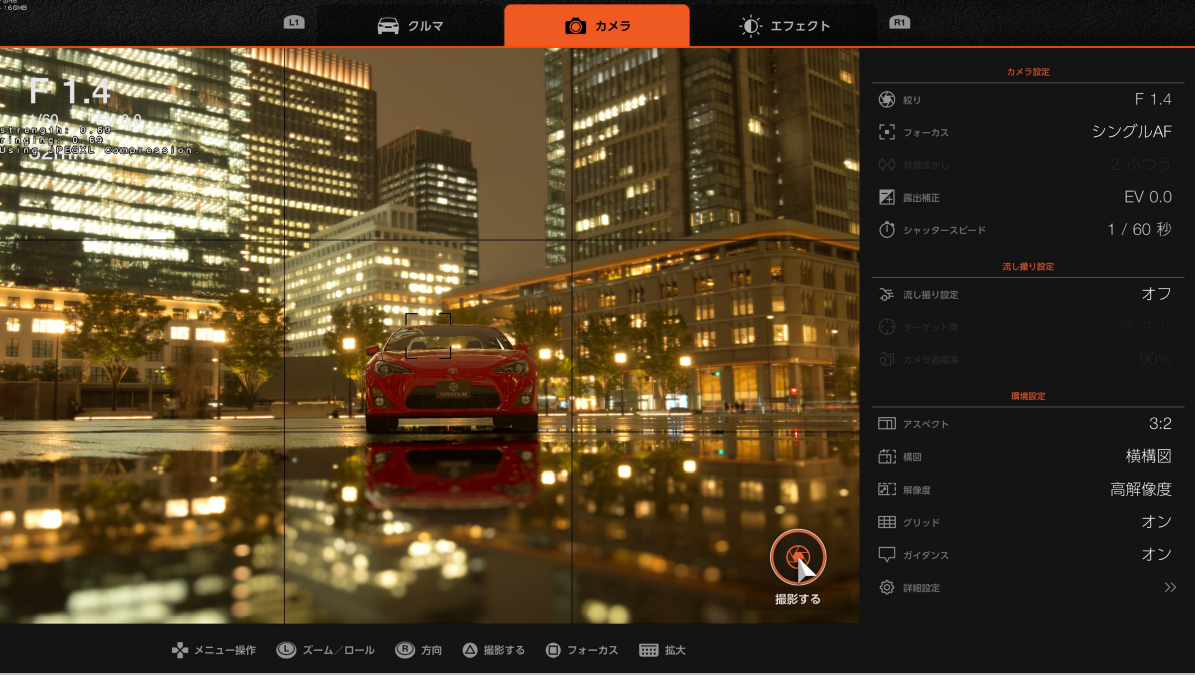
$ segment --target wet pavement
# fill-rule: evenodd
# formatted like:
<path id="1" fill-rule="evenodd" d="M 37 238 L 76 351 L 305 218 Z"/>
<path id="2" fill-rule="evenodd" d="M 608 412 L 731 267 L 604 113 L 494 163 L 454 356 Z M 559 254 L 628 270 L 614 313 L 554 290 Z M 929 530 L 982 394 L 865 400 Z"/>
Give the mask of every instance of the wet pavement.
<path id="1" fill-rule="evenodd" d="M 455 430 L 368 436 L 361 420 L 0 422 L 0 622 L 104 622 L 585 623 L 857 621 L 859 500 L 857 420 L 846 417 L 703 415 L 543 417 L 538 435 Z M 793 527 L 814 531 L 826 545 L 827 568 L 816 584 L 820 606 L 777 609 L 768 602 L 777 593 L 794 591 L 771 571 L 769 550 L 777 536 Z"/>

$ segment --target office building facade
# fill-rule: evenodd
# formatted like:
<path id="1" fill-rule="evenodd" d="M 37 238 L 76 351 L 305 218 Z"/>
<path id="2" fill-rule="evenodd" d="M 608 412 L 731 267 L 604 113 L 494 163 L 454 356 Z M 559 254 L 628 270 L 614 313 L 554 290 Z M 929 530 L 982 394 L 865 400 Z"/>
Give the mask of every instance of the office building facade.
<path id="1" fill-rule="evenodd" d="M 249 192 L 249 218 L 245 228 L 249 260 L 259 275 L 265 275 L 265 266 L 310 248 L 312 235 L 373 208 L 377 203 L 376 155 L 376 94 L 371 88 L 372 74 L 370 65 L 318 50 L 302 48 L 253 48 L 245 50 L 251 99 L 251 117 L 243 139 L 247 151 Z"/>
<path id="2" fill-rule="evenodd" d="M 721 230 L 760 220 L 789 219 L 811 224 L 848 236 L 858 235 L 858 49 L 574 49 L 546 51 L 549 199 L 545 217 L 548 265 L 580 262 L 665 241 L 717 235 Z M 567 167 L 567 180 L 561 186 L 560 165 Z"/>
<path id="3" fill-rule="evenodd" d="M 746 223 L 723 229 L 718 240 L 666 241 L 569 265 L 537 271 L 449 293 L 444 298 L 446 308 L 477 307 L 495 325 L 502 327 L 519 311 L 546 312 L 559 318 L 560 356 L 582 357 L 586 347 L 576 333 L 588 323 L 609 315 L 629 315 L 632 326 L 642 326 L 651 312 L 659 309 L 682 317 L 694 341 L 687 388 L 662 402 L 653 399 L 645 383 L 634 406 L 643 410 L 667 406 L 712 411 L 740 402 L 749 410 L 795 409 L 803 403 L 852 400 L 855 396 L 842 372 L 835 373 L 841 355 L 859 356 L 859 264 L 857 240 L 836 238 L 834 231 L 785 219 Z M 577 407 L 604 407 L 596 399 Z"/>
<path id="4" fill-rule="evenodd" d="M 437 133 L 417 128 L 378 149 L 378 171 L 381 202 L 405 205 L 415 209 L 419 231 L 467 239 L 464 280 L 466 284 L 476 283 L 479 277 L 479 261 L 477 248 L 478 228 L 478 174 L 472 162 L 471 140 L 457 138 L 447 129 Z"/>
<path id="5" fill-rule="evenodd" d="M 463 284 L 467 240 L 418 230 L 416 212 L 412 207 L 386 204 L 312 235 L 312 248 L 271 266 L 271 294 L 283 300 L 289 319 L 288 356 L 323 356 L 328 354 L 322 335 L 331 328 L 331 311 L 340 305 L 370 304 L 383 310 L 388 325 L 403 325 L 407 313 L 435 317 L 442 309 L 441 295 Z"/>
<path id="6" fill-rule="evenodd" d="M 0 169 L 0 282 L 32 287 L 80 289 L 115 288 L 135 292 L 218 299 L 253 283 L 245 268 L 241 242 L 247 219 L 246 148 L 241 135 L 247 124 L 250 94 L 244 49 L 29 48 L 0 50 L 0 77 L 6 82 L 0 94 L 0 125 L 16 128 L 50 128 L 44 133 L 12 133 L 0 141 L 6 154 Z M 81 148 L 83 152 L 47 158 L 48 142 Z M 80 126 L 93 134 L 78 134 Z"/>
<path id="7" fill-rule="evenodd" d="M 709 410 L 740 402 L 750 409 L 794 408 L 804 402 L 850 400 L 857 394 L 841 355 L 859 356 L 858 49 L 575 49 L 545 51 L 549 202 L 544 216 L 548 269 L 500 280 L 445 297 L 447 306 L 477 306 L 499 324 L 518 311 L 543 311 L 560 315 L 561 355 L 576 357 L 585 354 L 575 330 L 602 313 L 627 314 L 639 325 L 655 309 L 682 316 L 694 341 L 688 390 L 664 404 Z M 645 395 L 637 407 L 660 405 Z"/>
<path id="8" fill-rule="evenodd" d="M 28 376 L 47 382 L 53 381 L 54 373 L 43 368 L 47 361 L 58 361 L 60 383 L 110 384 L 109 376 L 102 367 L 78 354 L 62 350 L 63 332 L 70 322 L 69 311 L 87 298 L 84 293 L 13 286 L 0 287 L 0 337 L 5 345 L 1 365 L 24 365 L 28 370 Z M 161 351 L 149 353 L 136 361 L 123 381 L 156 385 L 160 394 L 168 392 L 173 388 L 166 384 L 168 369 L 186 366 L 191 371 L 187 380 L 188 393 L 202 400 L 214 400 L 217 389 L 215 353 L 219 328 L 212 325 L 216 313 L 211 310 L 214 303 L 192 298 L 152 296 L 161 305 L 162 315 L 171 318 L 162 335 L 168 341 Z M 32 397 L 27 390 L 14 390 L 0 393 L 0 413 L 7 415 L 18 408 L 13 397 Z M 79 400 L 86 406 L 108 406 L 111 390 L 105 385 Z M 147 400 L 144 388 L 135 393 L 128 387 L 118 395 L 118 406 L 129 407 Z M 221 371 L 228 373 L 227 368 L 220 364 Z M 48 405 L 44 417 L 50 414 Z"/>

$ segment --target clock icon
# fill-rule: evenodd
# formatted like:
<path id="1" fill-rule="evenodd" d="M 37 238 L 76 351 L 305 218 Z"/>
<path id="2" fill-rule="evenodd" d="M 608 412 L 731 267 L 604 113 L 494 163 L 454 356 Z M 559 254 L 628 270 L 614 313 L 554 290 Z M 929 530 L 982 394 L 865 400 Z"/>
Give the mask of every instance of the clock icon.
<path id="1" fill-rule="evenodd" d="M 896 331 L 896 323 L 891 318 L 883 318 L 879 324 L 879 330 L 884 335 L 890 335 Z"/>
<path id="2" fill-rule="evenodd" d="M 882 237 L 887 238 L 891 238 L 895 233 L 895 225 L 889 221 L 886 221 L 880 225 L 880 233 Z"/>

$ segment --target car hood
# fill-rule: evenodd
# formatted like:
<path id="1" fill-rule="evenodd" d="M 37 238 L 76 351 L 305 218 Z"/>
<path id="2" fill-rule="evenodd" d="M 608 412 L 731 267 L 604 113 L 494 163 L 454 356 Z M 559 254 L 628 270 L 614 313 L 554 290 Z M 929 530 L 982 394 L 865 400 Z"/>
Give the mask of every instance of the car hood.
<path id="1" fill-rule="evenodd" d="M 444 372 L 451 368 L 456 368 L 461 371 L 493 367 L 513 359 L 519 352 L 512 350 L 452 350 L 451 358 L 446 358 L 449 350 L 433 349 L 431 350 L 412 350 L 405 355 L 399 352 L 387 352 L 384 357 L 386 361 L 398 364 L 418 372 Z"/>

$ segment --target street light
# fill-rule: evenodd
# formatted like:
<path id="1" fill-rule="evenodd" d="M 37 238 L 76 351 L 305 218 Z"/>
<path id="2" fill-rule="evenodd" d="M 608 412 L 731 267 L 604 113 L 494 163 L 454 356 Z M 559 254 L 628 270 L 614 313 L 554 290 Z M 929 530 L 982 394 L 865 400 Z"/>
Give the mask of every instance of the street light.
<path id="1" fill-rule="evenodd" d="M 342 341 L 342 348 L 346 351 L 353 351 L 356 347 L 356 341 L 354 337 L 345 337 Z M 348 399 L 348 408 L 350 419 L 354 418 L 353 417 L 353 378 L 349 377 L 350 388 Z"/>
<path id="2" fill-rule="evenodd" d="M 545 362 L 550 360 L 554 354 L 550 348 L 541 348 L 538 353 L 540 360 Z M 545 385 L 544 389 L 545 409 L 544 411 L 545 415 L 549 415 L 549 405 L 547 388 Z M 547 383 L 548 379 L 545 375 L 544 382 Z"/>
<path id="3" fill-rule="evenodd" d="M 620 392 L 620 414 L 625 415 L 625 399 L 627 386 L 626 379 L 626 373 L 624 368 L 622 375 L 622 388 Z M 618 352 L 614 354 L 614 359 L 617 364 L 625 364 L 627 361 L 627 354 L 624 352 Z"/>
<path id="4" fill-rule="evenodd" d="M 768 399 L 770 403 L 773 394 L 772 369 L 770 356 L 771 352 L 774 328 L 771 322 L 775 317 L 772 315 L 767 315 L 768 324 L 767 327 L 768 340 L 767 351 L 767 365 Z M 766 405 L 763 412 L 766 412 Z"/>
<path id="5" fill-rule="evenodd" d="M 690 367 L 692 362 L 692 361 L 690 356 L 680 356 L 679 362 L 681 367 Z"/>
<path id="6" fill-rule="evenodd" d="M 217 363 L 215 374 L 216 376 L 217 402 L 217 419 L 220 420 L 222 412 L 221 385 L 220 358 L 221 352 L 217 345 L 216 350 L 217 357 L 213 360 Z M 213 331 L 213 342 L 218 345 L 223 344 L 226 340 L 226 332 L 222 330 Z M 152 401 L 150 404 L 152 410 Z"/>
<path id="7" fill-rule="evenodd" d="M 52 421 L 58 421 L 58 387 L 60 364 L 60 336 L 65 330 L 65 321 L 59 321 L 51 324 L 55 335 L 55 355 L 54 359 L 55 365 L 54 373 L 53 412 Z"/>
<path id="8" fill-rule="evenodd" d="M 831 353 L 831 368 L 835 375 L 835 389 L 833 398 L 837 401 L 837 380 L 838 380 L 836 371 L 837 367 L 836 362 L 836 347 L 837 339 L 833 337 L 830 341 Z M 838 333 L 838 329 L 831 329 L 830 333 L 836 336 Z"/>

